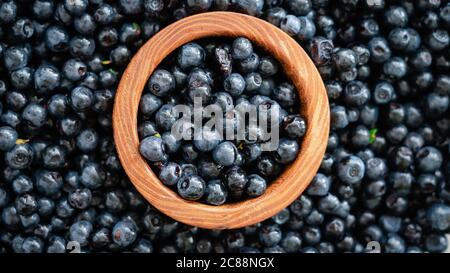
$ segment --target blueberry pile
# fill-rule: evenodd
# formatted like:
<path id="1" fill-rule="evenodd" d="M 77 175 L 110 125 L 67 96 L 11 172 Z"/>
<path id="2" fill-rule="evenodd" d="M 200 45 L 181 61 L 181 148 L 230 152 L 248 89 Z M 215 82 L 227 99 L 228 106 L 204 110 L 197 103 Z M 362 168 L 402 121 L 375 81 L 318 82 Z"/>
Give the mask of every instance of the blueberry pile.
<path id="1" fill-rule="evenodd" d="M 69 241 L 78 241 L 83 252 L 350 252 L 364 252 L 368 242 L 378 241 L 382 252 L 443 252 L 448 244 L 446 235 L 450 229 L 450 119 L 449 106 L 450 84 L 450 3 L 444 0 L 119 0 L 5 0 L 0 2 L 0 252 L 65 252 Z M 237 11 L 259 17 L 279 27 L 294 38 L 307 52 L 317 67 L 325 83 L 331 107 L 331 129 L 327 150 L 319 171 L 304 194 L 274 217 L 258 224 L 237 230 L 204 230 L 179 223 L 161 214 L 138 194 L 124 173 L 115 151 L 111 125 L 111 109 L 117 84 L 128 61 L 141 45 L 166 25 L 192 14 L 215 10 Z"/>
<path id="2" fill-rule="evenodd" d="M 168 186 L 174 186 L 182 198 L 189 200 L 201 200 L 212 205 L 221 205 L 230 200 L 241 200 L 247 197 L 257 197 L 264 193 L 270 181 L 282 172 L 285 166 L 295 159 L 299 151 L 298 140 L 306 133 L 306 123 L 299 113 L 296 91 L 293 85 L 285 79 L 276 60 L 260 51 L 246 38 L 240 37 L 229 42 L 221 41 L 216 38 L 211 41 L 192 42 L 184 45 L 150 76 L 147 86 L 148 91 L 141 97 L 140 108 L 141 123 L 138 128 L 139 135 L 141 139 L 140 152 L 149 161 L 163 183 Z M 260 124 L 263 120 L 270 121 L 269 127 L 282 127 L 282 132 L 275 135 L 279 142 L 275 150 L 268 151 L 262 146 L 265 141 L 270 141 L 269 130 L 264 130 Z M 213 113 L 223 118 L 219 121 L 221 128 L 208 125 L 208 121 L 215 121 L 202 116 L 206 121 L 195 125 L 195 112 L 206 112 L 208 108 L 213 110 L 217 109 L 220 113 Z M 178 106 L 189 107 L 189 112 L 180 115 L 173 109 Z M 179 131 L 189 134 L 185 140 L 177 136 Z M 254 125 L 245 123 L 245 114 L 249 118 L 254 119 Z M 227 137 L 227 128 L 232 134 L 232 138 Z M 253 115 L 248 111 L 252 106 L 255 110 Z M 239 133 L 243 135 L 243 139 L 238 138 Z"/>

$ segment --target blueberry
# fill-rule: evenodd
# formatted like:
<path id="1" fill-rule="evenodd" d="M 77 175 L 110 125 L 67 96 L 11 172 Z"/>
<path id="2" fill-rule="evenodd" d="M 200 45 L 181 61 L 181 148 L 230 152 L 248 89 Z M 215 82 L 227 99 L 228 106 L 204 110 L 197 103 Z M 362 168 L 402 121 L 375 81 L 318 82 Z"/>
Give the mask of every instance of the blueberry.
<path id="1" fill-rule="evenodd" d="M 248 58 L 253 52 L 253 48 L 252 43 L 248 39 L 241 37 L 242 38 L 238 38 L 233 41 L 232 50 L 232 57 L 237 60 L 242 60 Z"/>
<path id="2" fill-rule="evenodd" d="M 22 120 L 26 121 L 30 126 L 35 127 L 40 127 L 45 120 L 46 114 L 45 109 L 34 103 L 30 103 L 24 108 L 22 115 Z M 16 111 L 18 111 L 24 107 L 27 103 L 27 98 L 21 93 L 16 92 L 12 92 L 7 94 L 7 100 L 8 106 Z"/>
<path id="3" fill-rule="evenodd" d="M 96 189 L 102 186 L 102 185 L 105 181 L 106 177 L 106 174 L 104 170 L 101 166 L 96 163 L 92 162 L 87 162 L 82 168 L 80 178 L 80 182 L 86 187 L 90 189 Z"/>
<path id="4" fill-rule="evenodd" d="M 62 71 L 64 77 L 71 81 L 77 81 L 83 78 L 87 71 L 87 66 L 82 62 L 78 60 L 75 59 L 71 59 L 64 63 L 64 65 Z"/>
<path id="5" fill-rule="evenodd" d="M 38 191 L 43 194 L 47 196 L 51 196 L 59 192 L 63 184 L 63 180 L 61 175 L 59 172 L 55 171 L 50 171 L 46 170 L 42 169 L 44 170 L 38 170 L 35 174 L 35 184 Z"/>
<path id="6" fill-rule="evenodd" d="M 30 55 L 25 48 L 13 46 L 6 49 L 3 54 L 3 59 L 4 65 L 7 70 L 11 71 L 25 67 L 28 63 L 30 58 Z"/>
<path id="7" fill-rule="evenodd" d="M 365 175 L 372 180 L 375 180 L 383 178 L 387 173 L 388 171 L 386 164 L 381 158 L 375 158 L 377 157 L 369 159 L 366 163 L 367 167 Z"/>
<path id="8" fill-rule="evenodd" d="M 154 136 L 150 136 L 143 139 L 140 145 L 140 151 L 143 156 L 148 160 L 152 161 L 153 162 L 161 161 L 165 161 L 167 157 L 164 147 L 162 139 L 159 137 Z"/>
<path id="9" fill-rule="evenodd" d="M 341 106 L 335 106 L 331 108 L 331 114 L 330 112 L 331 120 L 331 125 L 333 129 L 339 129 L 347 127 L 347 126 L 349 123 L 348 117 L 346 112 L 345 107 Z"/>
<path id="10" fill-rule="evenodd" d="M 317 36 L 312 39 L 310 46 L 310 51 L 311 57 L 316 65 L 321 66 L 329 64 L 332 58 L 332 51 L 334 47 L 333 43 L 332 41 L 320 36 Z"/>
<path id="11" fill-rule="evenodd" d="M 140 36 L 141 32 L 141 29 L 138 23 L 126 23 L 122 25 L 120 32 L 119 38 L 122 43 L 130 44 L 138 40 Z"/>
<path id="12" fill-rule="evenodd" d="M 203 48 L 199 45 L 195 43 L 190 43 L 183 46 L 182 47 L 179 52 L 178 57 L 178 62 L 179 66 L 183 69 L 187 69 L 191 67 L 196 67 L 201 65 L 204 61 L 205 57 L 205 53 Z"/>
<path id="13" fill-rule="evenodd" d="M 325 222 L 324 234 L 325 238 L 328 238 L 328 240 L 333 241 L 339 241 L 343 239 L 345 232 L 345 226 L 344 222 L 340 219 L 339 218 L 336 218 L 332 219 L 326 223 Z"/>
<path id="14" fill-rule="evenodd" d="M 364 176 L 365 172 L 365 166 L 363 161 L 359 158 L 355 156 L 348 156 L 339 161 L 337 167 L 337 173 L 340 180 L 346 183 L 353 184 L 359 183 Z"/>
<path id="15" fill-rule="evenodd" d="M 123 45 L 117 47 L 110 52 L 110 60 L 116 65 L 122 66 L 128 63 L 128 62 L 131 58 L 131 53 L 129 49 L 125 46 L 121 46 Z"/>
<path id="16" fill-rule="evenodd" d="M 29 144 L 25 143 L 26 144 L 17 144 L 12 147 L 9 151 L 5 153 L 5 163 L 10 167 L 16 169 L 23 169 L 29 167 L 33 160 L 34 156 L 33 150 L 31 146 Z"/>
<path id="17" fill-rule="evenodd" d="M 63 27 L 59 26 L 51 26 L 46 30 L 45 35 L 45 42 L 47 47 L 50 51 L 58 53 L 67 51 L 69 47 L 69 35 L 65 29 Z"/>
<path id="18" fill-rule="evenodd" d="M 214 161 L 218 164 L 225 166 L 230 166 L 234 164 L 236 160 L 237 154 L 238 152 L 236 147 L 232 142 L 228 141 L 224 141 L 216 146 L 212 152 L 212 154 Z"/>
<path id="19" fill-rule="evenodd" d="M 243 149 L 243 153 L 245 156 L 245 161 L 248 162 L 252 162 L 257 160 L 261 155 L 263 151 L 262 150 L 262 146 L 257 143 L 252 143 L 254 144 L 249 144 L 244 146 Z"/>
<path id="20" fill-rule="evenodd" d="M 402 58 L 398 57 L 393 57 L 389 59 L 383 64 L 383 71 L 385 75 L 391 78 L 396 79 L 402 78 L 407 72 L 407 65 L 405 61 Z"/>
<path id="21" fill-rule="evenodd" d="M 247 176 L 244 170 L 238 166 L 234 166 L 229 169 L 228 170 L 225 174 L 224 182 L 230 191 L 231 196 L 236 197 L 240 197 L 243 193 L 247 184 Z"/>
<path id="22" fill-rule="evenodd" d="M 42 253 L 44 250 L 44 242 L 39 238 L 35 236 L 32 236 L 27 238 L 23 241 L 22 248 L 23 253 Z"/>
<path id="23" fill-rule="evenodd" d="M 90 152 L 96 149 L 97 145 L 98 145 L 99 137 L 96 131 L 90 128 L 88 128 L 81 131 L 76 138 L 76 145 L 78 149 L 84 152 Z"/>
<path id="24" fill-rule="evenodd" d="M 294 86 L 288 83 L 283 83 L 273 90 L 272 97 L 279 102 L 281 106 L 286 107 L 290 107 L 294 105 L 297 99 L 297 95 Z"/>
<path id="25" fill-rule="evenodd" d="M 256 16 L 260 14 L 261 14 L 264 4 L 264 0 L 234 0 L 237 9 L 241 11 L 250 15 Z"/>
<path id="26" fill-rule="evenodd" d="M 275 154 L 274 156 L 276 161 L 283 164 L 287 164 L 291 162 L 296 158 L 299 151 L 299 147 L 297 141 L 293 140 L 282 138 L 279 142 L 278 148 L 276 149 Z"/>
<path id="27" fill-rule="evenodd" d="M 130 15 L 141 13 L 143 9 L 143 1 L 141 0 L 120 0 L 119 3 L 119 5 L 121 9 L 125 14 Z"/>
<path id="28" fill-rule="evenodd" d="M 28 193 L 32 191 L 34 187 L 33 185 L 33 181 L 27 176 L 23 175 L 20 175 L 14 179 L 12 183 L 12 187 L 15 193 L 20 194 Z"/>
<path id="29" fill-rule="evenodd" d="M 313 179 L 307 190 L 307 194 L 311 195 L 312 196 L 325 196 L 328 192 L 330 188 L 331 184 L 331 178 L 321 173 L 317 173 Z"/>
<path id="30" fill-rule="evenodd" d="M 106 25 L 112 22 L 114 18 L 115 12 L 116 12 L 114 8 L 108 4 L 106 3 L 102 3 L 94 12 L 94 17 L 95 21 L 99 23 L 99 24 Z"/>
<path id="31" fill-rule="evenodd" d="M 153 122 L 149 121 L 144 121 L 138 126 L 138 130 L 139 138 L 142 139 L 148 136 L 151 136 L 156 134 L 157 133 L 156 126 Z"/>
<path id="32" fill-rule="evenodd" d="M 431 172 L 435 171 L 440 168 L 441 165 L 443 160 L 442 155 L 440 151 L 434 147 L 430 146 L 426 146 L 418 151 L 416 154 L 416 164 L 419 170 L 425 172 Z"/>
<path id="33" fill-rule="evenodd" d="M 280 169 L 280 165 L 270 156 L 268 155 L 262 155 L 256 163 L 256 167 L 260 174 L 261 174 L 266 177 L 271 177 L 275 176 L 279 173 Z"/>
<path id="34" fill-rule="evenodd" d="M 447 5 L 443 6 L 440 10 L 439 14 L 440 18 L 441 19 L 447 24 L 445 25 L 450 25 L 450 6 L 447 2 Z"/>
<path id="35" fill-rule="evenodd" d="M 38 206 L 35 197 L 29 194 L 23 194 L 25 195 L 18 196 L 15 201 L 15 207 L 18 213 L 22 216 L 28 216 L 36 212 Z"/>
<path id="36" fill-rule="evenodd" d="M 151 241 L 144 239 L 140 239 L 137 243 L 135 247 L 133 248 L 133 252 L 140 253 L 152 253 L 153 251 L 153 245 L 151 242 Z"/>
<path id="37" fill-rule="evenodd" d="M 66 165 L 67 153 L 64 147 L 57 145 L 53 145 L 45 148 L 42 154 L 42 159 L 44 167 L 48 168 L 49 169 L 58 169 L 63 167 Z"/>
<path id="38" fill-rule="evenodd" d="M 156 33 L 162 28 L 162 25 L 160 21 L 158 20 L 144 20 L 141 25 L 142 36 L 147 39 L 151 37 Z"/>
<path id="39" fill-rule="evenodd" d="M 148 83 L 148 87 L 151 92 L 155 95 L 161 97 L 165 96 L 175 88 L 175 79 L 172 74 L 168 71 L 167 70 L 159 69 L 154 72 L 150 78 Z"/>
<path id="40" fill-rule="evenodd" d="M 90 205 L 92 198 L 92 194 L 90 190 L 86 188 L 84 189 L 77 189 L 69 194 L 68 199 L 69 204 L 74 208 L 82 210 L 88 208 Z"/>
<path id="41" fill-rule="evenodd" d="M 6 23 L 6 24 L 9 23 L 13 22 L 16 18 L 17 14 L 17 3 L 13 1 L 5 1 L 7 2 L 2 2 L 0 5 L 0 14 L 1 22 Z"/>
<path id="42" fill-rule="evenodd" d="M 394 28 L 389 34 L 388 38 L 390 43 L 394 49 L 400 50 L 408 52 L 412 52 L 418 49 L 420 45 L 421 42 L 420 37 L 416 30 L 415 30 L 411 28 Z"/>
<path id="43" fill-rule="evenodd" d="M 344 94 L 344 101 L 350 106 L 361 106 L 365 104 L 370 98 L 371 97 L 370 92 L 370 91 L 367 86 L 363 82 L 357 81 L 352 81 L 347 84 L 344 89 L 343 96 Z"/>
<path id="44" fill-rule="evenodd" d="M 162 168 L 159 175 L 160 180 L 166 185 L 170 185 L 169 186 L 177 184 L 178 180 L 179 180 L 183 173 L 181 167 L 176 163 L 170 162 L 165 165 Z"/>
<path id="45" fill-rule="evenodd" d="M 249 197 L 256 197 L 262 195 L 265 191 L 267 187 L 267 183 L 265 179 L 260 176 L 256 174 L 252 174 L 248 176 L 247 177 L 247 181 L 245 191 Z"/>
<path id="46" fill-rule="evenodd" d="M 424 108 L 425 108 L 425 114 L 430 117 L 433 118 L 437 118 L 443 115 L 449 108 L 449 97 L 447 96 L 442 96 L 434 92 L 430 92 L 426 97 Z"/>
<path id="47" fill-rule="evenodd" d="M 282 239 L 282 232 L 278 226 L 276 225 L 266 225 L 262 227 L 261 228 L 259 234 L 259 238 L 262 244 L 267 247 L 272 247 L 277 245 Z"/>
<path id="48" fill-rule="evenodd" d="M 436 230 L 442 231 L 446 231 L 450 226 L 450 220 L 449 216 L 450 211 L 450 207 L 444 204 L 434 204 L 428 208 L 427 211 L 427 221 L 432 228 Z"/>
<path id="49" fill-rule="evenodd" d="M 298 17 L 300 25 L 300 28 L 296 36 L 302 41 L 308 41 L 312 39 L 316 33 L 316 27 L 314 23 L 311 19 L 306 16 L 301 16 L 299 17 Z"/>
<path id="50" fill-rule="evenodd" d="M 177 152 L 181 146 L 181 141 L 176 138 L 171 132 L 166 132 L 160 137 L 162 138 L 165 150 L 167 153 L 172 154 Z"/>
<path id="51" fill-rule="evenodd" d="M 88 35 L 92 34 L 95 30 L 97 26 L 94 17 L 89 14 L 85 13 L 80 16 L 75 18 L 74 21 L 74 27 L 77 32 L 83 35 Z"/>
<path id="52" fill-rule="evenodd" d="M 258 93 L 261 95 L 267 96 L 271 96 L 272 92 L 275 87 L 275 83 L 272 79 L 268 78 L 270 79 L 263 79 L 260 88 L 258 89 Z"/>
<path id="53" fill-rule="evenodd" d="M 434 51 L 438 51 L 442 50 L 448 46 L 450 42 L 450 38 L 448 32 L 446 31 L 441 29 L 437 29 L 429 34 L 425 39 L 425 41 L 430 48 L 430 49 Z"/>
<path id="54" fill-rule="evenodd" d="M 282 225 L 288 222 L 290 218 L 290 213 L 289 209 L 285 208 L 273 216 L 271 219 L 275 224 Z"/>
<path id="55" fill-rule="evenodd" d="M 450 77 L 445 75 L 441 75 L 437 78 L 436 83 L 436 93 L 440 95 L 450 95 Z"/>
<path id="56" fill-rule="evenodd" d="M 261 86 L 262 82 L 262 78 L 260 74 L 258 73 L 253 72 L 248 74 L 245 77 L 245 89 L 246 93 L 251 94 L 252 94 L 258 91 Z"/>
<path id="57" fill-rule="evenodd" d="M 144 10 L 151 14 L 155 14 L 155 15 L 164 10 L 165 6 L 165 5 L 164 1 L 160 0 L 148 0 L 144 1 Z M 208 1 L 203 2 L 201 1 L 199 5 L 206 3 Z M 192 3 L 195 4 L 197 3 Z"/>
<path id="58" fill-rule="evenodd" d="M 178 180 L 177 185 L 178 192 L 184 199 L 189 200 L 198 200 L 204 195 L 206 186 L 204 180 L 200 177 L 196 175 L 191 175 L 187 174 L 185 175 L 184 175 Z"/>
<path id="59" fill-rule="evenodd" d="M 284 130 L 290 138 L 299 138 L 303 136 L 306 132 L 306 123 L 304 119 L 301 116 L 297 115 L 288 115 L 290 116 L 286 116 L 283 120 L 282 126 Z"/>
<path id="60" fill-rule="evenodd" d="M 12 36 L 16 39 L 20 41 L 21 40 L 25 40 L 29 39 L 33 36 L 35 32 L 33 23 L 31 20 L 24 18 L 20 18 L 22 19 L 19 19 L 13 24 L 11 28 Z"/>
<path id="61" fill-rule="evenodd" d="M 52 91 L 59 87 L 61 78 L 61 76 L 59 72 L 55 67 L 51 65 L 44 64 L 40 66 L 39 66 L 35 73 L 34 74 L 34 85 L 38 92 L 42 93 L 46 93 L 50 91 Z"/>
<path id="62" fill-rule="evenodd" d="M 185 161 L 191 163 L 195 161 L 199 156 L 199 154 L 194 147 L 194 145 L 190 144 L 185 144 L 184 146 L 183 144 L 181 148 L 182 152 L 182 156 Z"/>
<path id="63" fill-rule="evenodd" d="M 228 194 L 225 185 L 218 179 L 217 179 L 209 181 L 206 185 L 205 192 L 205 200 L 207 204 L 216 205 L 221 205 L 226 202 Z"/>
<path id="64" fill-rule="evenodd" d="M 66 251 L 66 242 L 62 237 L 58 236 L 52 236 L 49 240 L 46 253 L 65 253 Z"/>
<path id="65" fill-rule="evenodd" d="M 194 11 L 207 11 L 212 5 L 213 1 L 211 0 L 188 0 L 187 2 L 187 6 Z"/>
<path id="66" fill-rule="evenodd" d="M 70 226 L 69 232 L 69 236 L 70 240 L 78 242 L 81 246 L 85 246 L 89 244 L 91 234 L 93 231 L 93 227 L 91 223 L 87 221 L 83 220 L 81 221 L 76 222 Z"/>
<path id="67" fill-rule="evenodd" d="M 287 14 L 286 10 L 281 7 L 273 7 L 266 10 L 264 16 L 264 20 L 265 20 L 272 24 L 276 26 L 279 26 L 281 21 Z"/>
<path id="68" fill-rule="evenodd" d="M 333 59 L 337 69 L 341 71 L 347 71 L 355 67 L 357 63 L 357 55 L 350 49 L 340 49 L 334 54 Z"/>
<path id="69" fill-rule="evenodd" d="M 228 93 L 224 92 L 218 92 L 214 94 L 213 93 L 211 103 L 213 104 L 217 104 L 222 110 L 225 113 L 232 110 L 234 107 L 233 103 L 234 104 L 232 96 Z"/>
<path id="70" fill-rule="evenodd" d="M 431 252 L 441 252 L 445 250 L 447 248 L 448 244 L 448 240 L 446 236 L 439 234 L 433 233 L 426 236 L 425 241 L 425 249 Z"/>
<path id="71" fill-rule="evenodd" d="M 2 126 L 4 127 L 0 127 L 0 150 L 5 152 L 9 150 L 15 146 L 16 141 L 18 137 L 18 132 L 9 126 Z"/>
<path id="72" fill-rule="evenodd" d="M 41 217 L 47 217 L 51 216 L 54 211 L 55 207 L 55 206 L 54 202 L 50 199 L 45 197 L 43 197 L 38 200 L 38 212 Z"/>
<path id="73" fill-rule="evenodd" d="M 389 102 L 393 99 L 395 92 L 394 93 L 394 88 L 390 83 L 385 81 L 380 81 L 375 87 L 373 97 L 375 103 L 380 104 L 385 104 Z"/>
<path id="74" fill-rule="evenodd" d="M 195 139 L 194 137 L 193 143 L 196 149 L 202 152 L 206 152 L 214 150 L 219 144 L 220 140 L 220 134 L 214 129 L 212 129 L 205 127 L 197 134 L 199 135 L 194 135 Z M 220 164 L 220 161 L 216 163 Z M 213 151 L 213 155 L 214 157 L 214 153 Z"/>
<path id="75" fill-rule="evenodd" d="M 371 56 L 371 60 L 376 63 L 382 63 L 389 59 L 390 58 L 392 53 L 390 48 L 389 47 L 387 42 L 384 38 L 380 37 L 374 37 L 369 41 L 368 46 Z"/>
<path id="76" fill-rule="evenodd" d="M 408 21 L 408 14 L 405 8 L 401 6 L 390 6 L 384 14 L 387 23 L 392 26 L 397 27 L 403 27 L 407 25 Z"/>
<path id="77" fill-rule="evenodd" d="M 125 202 L 126 202 L 124 194 L 122 192 L 115 190 L 116 191 L 111 191 L 106 194 L 105 206 L 106 206 L 107 211 L 114 213 L 120 212 L 124 211 L 125 207 Z"/>
<path id="78" fill-rule="evenodd" d="M 119 34 L 115 28 L 107 27 L 105 27 L 100 29 L 97 35 L 97 40 L 100 45 L 101 46 L 106 48 L 110 47 L 114 45 L 118 42 L 119 38 Z"/>
<path id="79" fill-rule="evenodd" d="M 74 36 L 70 41 L 69 48 L 71 56 L 75 58 L 79 58 L 83 60 L 86 60 L 92 57 L 94 53 L 96 46 L 96 45 L 93 39 L 87 37 L 81 36 Z M 103 39 L 107 39 L 106 37 Z"/>
<path id="80" fill-rule="evenodd" d="M 287 14 L 280 22 L 280 28 L 289 35 L 291 36 L 295 36 L 298 34 L 299 34 L 301 27 L 301 22 L 299 18 L 294 15 Z"/>
<path id="81" fill-rule="evenodd" d="M 260 62 L 260 58 L 259 57 L 256 53 L 252 53 L 250 56 L 242 60 L 239 60 L 238 63 L 239 70 L 243 73 L 248 73 L 255 72 L 258 68 Z"/>

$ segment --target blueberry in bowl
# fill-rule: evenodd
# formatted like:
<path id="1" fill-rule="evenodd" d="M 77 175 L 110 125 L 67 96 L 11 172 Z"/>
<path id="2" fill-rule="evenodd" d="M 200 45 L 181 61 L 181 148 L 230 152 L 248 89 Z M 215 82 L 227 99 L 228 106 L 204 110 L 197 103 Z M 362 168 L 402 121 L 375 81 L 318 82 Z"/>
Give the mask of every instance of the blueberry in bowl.
<path id="1" fill-rule="evenodd" d="M 163 29 L 145 44 L 132 59 L 123 75 L 117 90 L 113 114 L 114 137 L 119 157 L 128 176 L 137 189 L 148 201 L 162 212 L 179 221 L 202 228 L 235 228 L 250 225 L 270 217 L 283 209 L 302 193 L 319 167 L 326 146 L 329 127 L 329 113 L 326 91 L 317 69 L 301 47 L 284 32 L 261 20 L 245 15 L 228 12 L 212 12 L 185 18 Z M 277 141 L 268 141 L 268 132 L 279 131 Z M 238 111 L 256 107 L 256 116 Z M 228 137 L 220 138 L 212 128 L 221 130 Z M 249 125 L 241 127 L 240 121 Z M 254 125 L 265 124 L 262 128 Z"/>
<path id="2" fill-rule="evenodd" d="M 299 102 L 295 88 L 282 72 L 277 61 L 244 37 L 226 39 L 217 37 L 190 42 L 183 45 L 166 58 L 151 75 L 139 104 L 139 128 L 143 128 L 149 122 L 156 125 L 156 129 L 140 134 L 139 152 L 148 162 L 163 184 L 170 186 L 185 200 L 195 200 L 211 205 L 220 205 L 256 197 L 262 195 L 272 180 L 298 155 L 301 139 L 305 135 L 307 126 L 304 119 L 299 113 Z M 181 166 L 185 161 L 193 165 L 195 169 L 194 174 L 183 172 Z M 187 130 L 195 131 L 186 138 L 182 133 Z M 210 120 L 203 114 L 213 110 Z M 208 121 L 214 122 L 214 127 L 208 126 Z M 272 149 L 269 145 L 268 141 L 274 141 Z M 196 104 L 196 99 L 204 104 Z"/>

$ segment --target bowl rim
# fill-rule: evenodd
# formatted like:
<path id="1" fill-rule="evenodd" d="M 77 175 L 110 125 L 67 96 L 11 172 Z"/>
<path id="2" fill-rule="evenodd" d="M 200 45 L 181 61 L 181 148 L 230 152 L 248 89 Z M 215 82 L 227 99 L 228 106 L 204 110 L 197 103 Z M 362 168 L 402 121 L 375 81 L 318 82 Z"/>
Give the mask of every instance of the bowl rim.
<path id="1" fill-rule="evenodd" d="M 257 223 L 271 217 L 292 203 L 305 189 L 317 172 L 326 149 L 330 124 L 328 99 L 324 84 L 318 71 L 312 61 L 298 43 L 284 32 L 267 22 L 251 16 L 232 12 L 208 12 L 187 17 L 171 24 L 160 31 L 144 44 L 132 58 L 122 76 L 116 92 L 113 113 L 113 130 L 115 146 L 124 170 L 135 187 L 152 206 L 174 219 L 189 225 L 212 229 L 226 229 L 239 228 Z M 288 78 L 292 81 L 301 99 L 301 111 L 307 123 L 308 129 L 301 143 L 300 152 L 296 159 L 272 182 L 264 194 L 258 197 L 233 203 L 214 206 L 184 199 L 171 189 L 163 184 L 153 172 L 148 164 L 139 152 L 139 141 L 137 128 L 138 110 L 140 99 L 149 76 L 167 56 L 182 45 L 195 40 L 208 37 L 239 37 L 246 37 L 277 59 Z"/>

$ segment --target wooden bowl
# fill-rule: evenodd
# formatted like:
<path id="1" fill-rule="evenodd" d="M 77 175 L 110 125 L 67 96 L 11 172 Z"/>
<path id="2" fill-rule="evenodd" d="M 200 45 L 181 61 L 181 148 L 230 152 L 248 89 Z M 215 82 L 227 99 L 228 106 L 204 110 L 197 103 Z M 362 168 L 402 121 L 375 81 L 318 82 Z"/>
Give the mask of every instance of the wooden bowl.
<path id="1" fill-rule="evenodd" d="M 123 75 L 117 90 L 113 114 L 113 122 L 115 145 L 124 170 L 138 191 L 157 209 L 178 221 L 197 227 L 215 229 L 227 229 L 243 227 L 262 221 L 274 215 L 294 201 L 304 190 L 311 181 L 319 167 L 326 148 L 329 130 L 329 109 L 327 96 L 324 85 L 319 74 L 311 60 L 297 42 L 279 29 L 264 21 L 250 16 L 229 12 L 209 12 L 188 17 L 170 25 L 159 32 L 143 45 L 130 62 Z M 162 184 L 139 152 L 139 141 L 137 128 L 138 108 L 142 92 L 150 75 L 163 59 L 185 43 L 202 38 L 214 36 L 233 37 L 242 36 L 246 37 L 274 56 L 280 63 L 298 91 L 301 104 L 300 111 L 306 120 L 308 129 L 301 145 L 301 150 L 296 160 L 286 168 L 280 177 L 273 181 L 262 196 L 235 203 L 215 206 L 184 200 L 176 192 Z"/>

